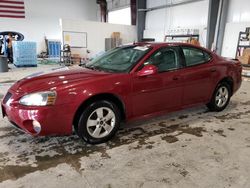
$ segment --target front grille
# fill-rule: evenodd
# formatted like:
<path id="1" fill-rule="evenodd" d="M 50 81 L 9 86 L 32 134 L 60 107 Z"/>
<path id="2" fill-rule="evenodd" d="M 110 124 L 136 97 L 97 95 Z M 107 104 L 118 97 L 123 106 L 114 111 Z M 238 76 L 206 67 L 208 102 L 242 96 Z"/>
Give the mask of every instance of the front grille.
<path id="1" fill-rule="evenodd" d="M 3 101 L 4 104 L 6 104 L 8 100 L 12 97 L 12 95 L 9 91 L 4 98 Z"/>

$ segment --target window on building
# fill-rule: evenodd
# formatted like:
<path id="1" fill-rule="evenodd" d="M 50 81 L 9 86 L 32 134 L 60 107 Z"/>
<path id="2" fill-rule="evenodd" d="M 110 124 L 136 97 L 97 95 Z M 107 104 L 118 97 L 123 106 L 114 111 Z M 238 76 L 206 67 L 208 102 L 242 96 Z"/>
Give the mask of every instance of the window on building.
<path id="1" fill-rule="evenodd" d="M 131 8 L 129 7 L 127 8 L 121 9 L 113 11 L 110 11 L 108 14 L 108 22 L 114 24 L 120 24 L 127 25 L 131 25 Z"/>

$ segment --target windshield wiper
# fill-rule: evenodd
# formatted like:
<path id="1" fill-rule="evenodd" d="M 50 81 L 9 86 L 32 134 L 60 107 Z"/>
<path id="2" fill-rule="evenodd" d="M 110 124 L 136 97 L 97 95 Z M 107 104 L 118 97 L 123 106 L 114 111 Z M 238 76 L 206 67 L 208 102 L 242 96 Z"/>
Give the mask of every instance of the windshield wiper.
<path id="1" fill-rule="evenodd" d="M 85 65 L 84 67 L 88 69 L 95 70 L 95 67 L 93 66 L 89 66 Z"/>
<path id="2" fill-rule="evenodd" d="M 94 66 L 92 66 L 94 65 L 90 66 L 85 65 L 85 68 L 97 71 L 111 72 L 118 72 L 115 70 L 102 67 Z"/>
<path id="3" fill-rule="evenodd" d="M 91 65 L 93 66 L 89 66 L 85 65 L 85 68 L 97 71 L 102 71 L 102 69 L 96 66 Z"/>

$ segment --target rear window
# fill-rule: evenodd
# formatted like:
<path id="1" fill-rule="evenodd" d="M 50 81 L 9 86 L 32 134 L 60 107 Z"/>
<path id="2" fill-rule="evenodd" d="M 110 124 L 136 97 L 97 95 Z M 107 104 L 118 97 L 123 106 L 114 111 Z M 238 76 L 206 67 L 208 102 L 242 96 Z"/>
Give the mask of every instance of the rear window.
<path id="1" fill-rule="evenodd" d="M 206 52 L 196 48 L 188 47 L 184 47 L 182 48 L 183 50 L 184 55 L 186 62 L 186 66 L 192 66 L 206 63 L 207 62 L 211 59 L 211 56 Z"/>

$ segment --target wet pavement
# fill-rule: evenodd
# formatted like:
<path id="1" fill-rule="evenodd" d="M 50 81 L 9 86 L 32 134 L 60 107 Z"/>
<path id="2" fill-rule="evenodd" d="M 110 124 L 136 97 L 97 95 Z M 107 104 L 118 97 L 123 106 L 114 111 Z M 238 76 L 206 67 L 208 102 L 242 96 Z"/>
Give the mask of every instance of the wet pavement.
<path id="1" fill-rule="evenodd" d="M 199 107 L 173 113 L 157 118 L 122 125 L 115 138 L 105 144 L 95 145 L 89 145 L 80 140 L 76 135 L 59 137 L 40 137 L 34 138 L 13 128 L 6 119 L 0 119 L 0 187 L 89 187 L 151 187 L 246 187 L 250 187 L 250 165 L 249 161 L 250 155 L 250 82 L 246 80 L 225 111 L 218 113 L 207 111 L 206 107 Z M 16 80 L 20 78 L 17 74 L 14 78 L 6 74 L 2 80 L 0 73 L 0 99 L 11 84 L 11 80 Z"/>

